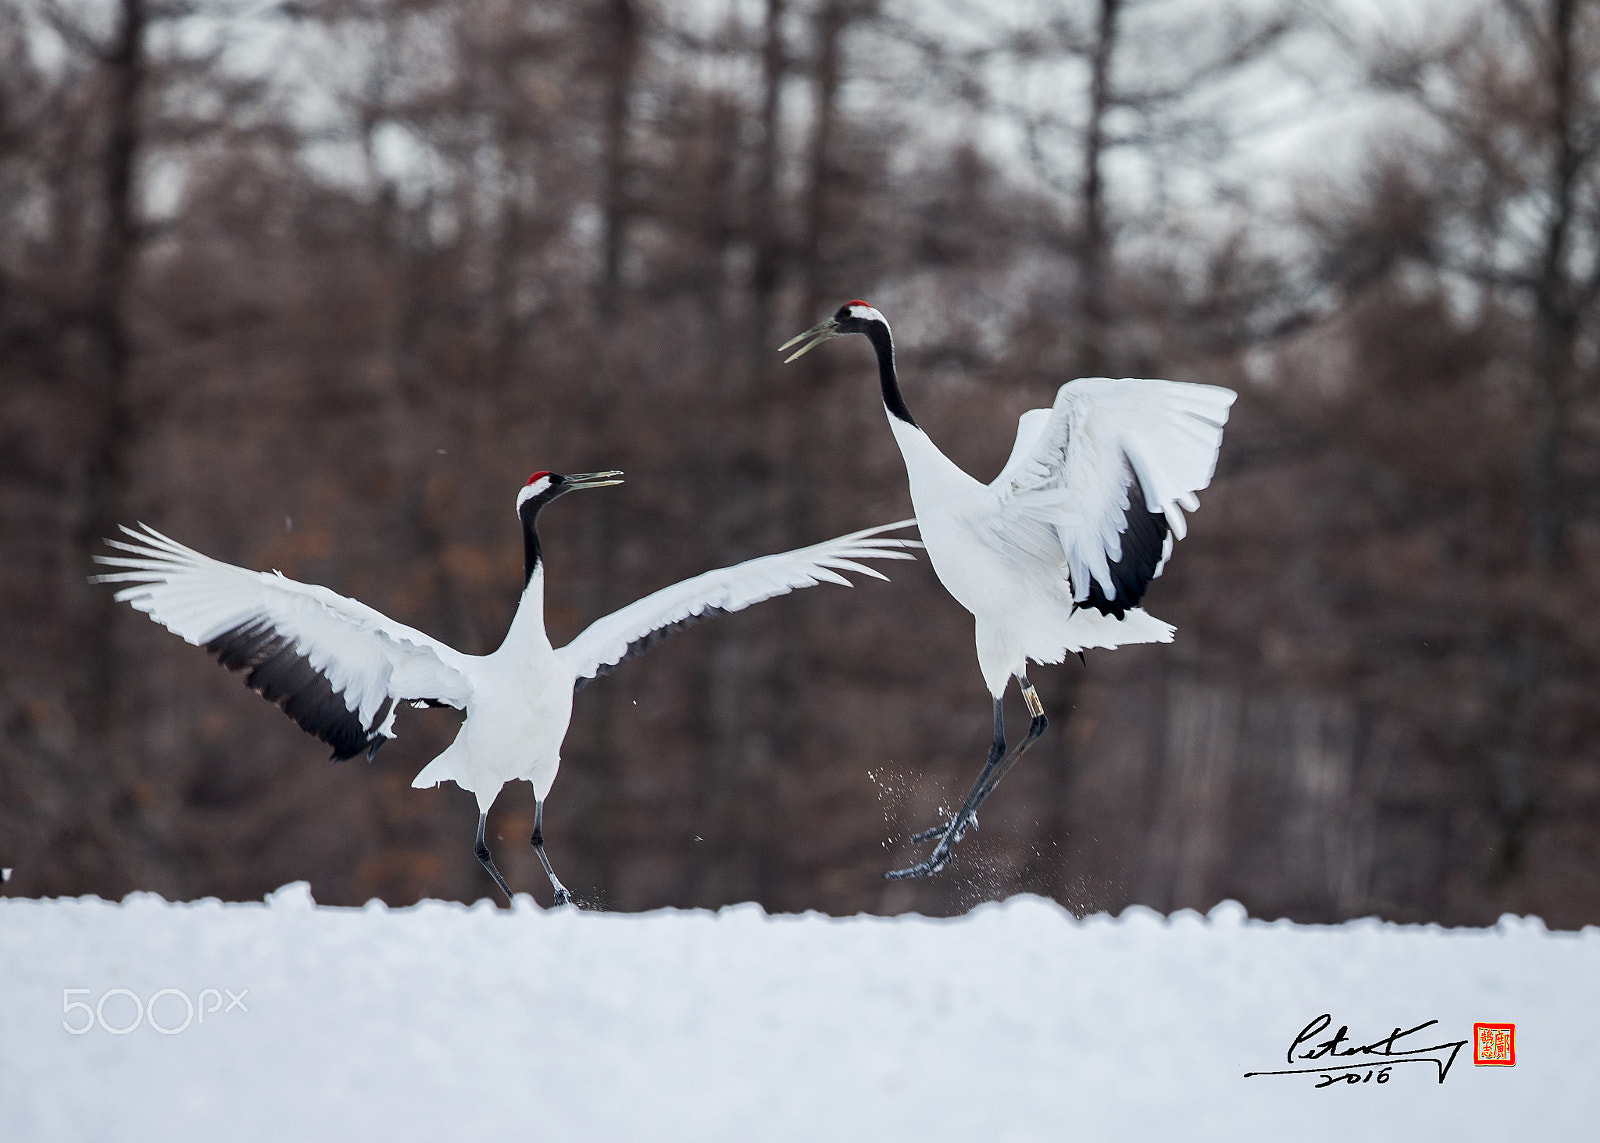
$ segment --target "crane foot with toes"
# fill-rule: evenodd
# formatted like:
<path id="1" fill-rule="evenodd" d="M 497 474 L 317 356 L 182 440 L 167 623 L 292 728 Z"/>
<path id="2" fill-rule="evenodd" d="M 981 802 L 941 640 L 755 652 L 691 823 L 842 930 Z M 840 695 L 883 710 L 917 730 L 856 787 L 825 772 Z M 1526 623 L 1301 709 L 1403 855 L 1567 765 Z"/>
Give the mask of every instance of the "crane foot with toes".
<path id="1" fill-rule="evenodd" d="M 956 820 L 952 817 L 950 820 L 916 833 L 907 840 L 911 843 L 918 843 L 932 840 L 948 832 Z M 956 835 L 954 842 L 959 843 L 968 828 L 976 830 L 980 827 L 975 813 Z"/>
<path id="2" fill-rule="evenodd" d="M 908 868 L 890 871 L 884 877 L 889 880 L 919 879 L 931 876 L 943 870 L 953 855 L 953 848 L 965 827 L 958 830 L 953 822 L 944 828 L 943 835 L 933 851 L 926 860 Z"/>
<path id="3" fill-rule="evenodd" d="M 987 761 L 958 811 L 946 825 L 922 831 L 911 838 L 913 842 L 930 840 L 937 835 L 940 839 L 934 850 L 924 862 L 906 869 L 892 871 L 885 876 L 892 880 L 927 877 L 941 871 L 949 862 L 955 845 L 959 844 L 969 828 L 977 829 L 977 810 L 1008 771 L 1047 728 L 1048 722 L 1037 694 L 1022 671 L 1017 676 L 1028 709 L 1032 717 L 1028 734 L 1009 754 L 1005 753 L 1004 723 L 1001 698 L 996 696 L 993 703 L 994 735 Z"/>

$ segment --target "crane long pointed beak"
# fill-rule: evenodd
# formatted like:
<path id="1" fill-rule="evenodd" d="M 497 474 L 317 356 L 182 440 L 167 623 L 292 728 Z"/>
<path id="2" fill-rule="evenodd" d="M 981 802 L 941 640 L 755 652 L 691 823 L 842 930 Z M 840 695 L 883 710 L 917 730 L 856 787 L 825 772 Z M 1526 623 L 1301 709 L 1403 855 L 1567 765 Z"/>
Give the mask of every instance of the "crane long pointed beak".
<path id="1" fill-rule="evenodd" d="M 780 353 L 807 339 L 812 339 L 784 360 L 785 364 L 793 361 L 824 341 L 840 335 L 837 321 L 830 318 L 794 337 L 778 348 Z"/>
<path id="2" fill-rule="evenodd" d="M 619 469 L 599 472 L 567 475 L 566 480 L 568 489 L 581 489 L 596 488 L 620 484 L 624 482 L 621 478 L 623 474 Z"/>

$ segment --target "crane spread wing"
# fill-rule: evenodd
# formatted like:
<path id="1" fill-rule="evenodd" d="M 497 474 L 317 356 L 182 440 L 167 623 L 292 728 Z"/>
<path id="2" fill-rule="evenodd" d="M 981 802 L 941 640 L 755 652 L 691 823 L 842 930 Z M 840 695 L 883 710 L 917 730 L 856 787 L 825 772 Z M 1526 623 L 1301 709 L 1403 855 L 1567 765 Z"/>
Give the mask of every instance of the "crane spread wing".
<path id="1" fill-rule="evenodd" d="M 339 761 L 366 751 L 369 757 L 392 734 L 396 703 L 402 699 L 465 708 L 469 694 L 464 655 L 422 633 L 394 621 L 374 609 L 322 587 L 300 583 L 277 573 L 254 572 L 211 559 L 142 524 L 139 530 L 121 528 L 135 542 L 105 541 L 126 556 L 95 556 L 98 563 L 120 569 L 95 577 L 95 582 L 128 583 L 115 595 L 194 645 L 203 646 L 232 671 L 247 671 L 246 684 L 280 707 L 304 729 L 332 747 L 332 760 Z"/>
<path id="2" fill-rule="evenodd" d="M 1020 419 L 1016 446 L 1000 475 L 989 485 L 999 497 L 1001 511 L 995 518 L 996 539 L 1015 548 L 1064 562 L 1076 604 L 1120 618 L 1139 602 L 1149 581 L 1159 575 L 1175 541 L 1187 533 L 1183 511 L 1199 507 L 1195 493 L 1210 484 L 1234 392 L 1222 387 L 1160 380 L 1081 378 L 1061 386 L 1052 409 L 1027 411 Z"/>
<path id="3" fill-rule="evenodd" d="M 888 577 L 859 561 L 866 559 L 915 559 L 904 549 L 921 546 L 920 541 L 886 538 L 880 534 L 913 525 L 912 519 L 859 531 L 802 549 L 766 556 L 692 577 L 656 592 L 593 623 L 556 654 L 573 670 L 577 689 L 590 678 L 606 675 L 626 660 L 648 650 L 672 632 L 712 616 L 738 611 L 764 600 L 825 581 L 852 586 L 842 572 L 853 571 L 884 580 Z"/>

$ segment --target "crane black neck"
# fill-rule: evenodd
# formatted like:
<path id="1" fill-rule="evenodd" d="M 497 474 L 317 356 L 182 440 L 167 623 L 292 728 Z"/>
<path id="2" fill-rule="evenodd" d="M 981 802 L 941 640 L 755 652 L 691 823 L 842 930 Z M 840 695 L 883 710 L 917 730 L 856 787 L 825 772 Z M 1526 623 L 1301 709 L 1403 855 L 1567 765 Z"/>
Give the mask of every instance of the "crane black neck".
<path id="1" fill-rule="evenodd" d="M 898 384 L 891 333 L 887 325 L 874 320 L 862 331 L 872 344 L 878 360 L 883 403 L 890 415 L 914 427 L 920 428 L 912 416 L 904 401 Z"/>
<path id="2" fill-rule="evenodd" d="M 541 551 L 537 528 L 537 518 L 542 508 L 566 490 L 553 486 L 543 494 L 529 499 L 520 506 L 518 514 L 523 526 L 525 559 L 524 592 L 528 588 L 541 561 Z"/>

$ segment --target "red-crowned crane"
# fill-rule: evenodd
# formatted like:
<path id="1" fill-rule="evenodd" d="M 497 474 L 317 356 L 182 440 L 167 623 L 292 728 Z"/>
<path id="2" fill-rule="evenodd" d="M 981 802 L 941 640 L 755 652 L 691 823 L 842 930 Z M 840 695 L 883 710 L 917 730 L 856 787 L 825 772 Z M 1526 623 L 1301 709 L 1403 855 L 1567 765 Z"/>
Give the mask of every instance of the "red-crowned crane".
<path id="1" fill-rule="evenodd" d="M 576 690 L 686 625 L 825 581 L 851 586 L 843 570 L 886 579 L 861 559 L 914 559 L 905 549 L 921 545 L 880 535 L 912 524 L 906 520 L 708 572 L 663 589 L 593 623 L 563 648 L 551 647 L 544 623 L 544 572 L 536 523 L 542 508 L 569 491 L 621 484 L 619 471 L 564 475 L 540 471 L 530 477 L 515 501 L 524 536 L 525 576 L 521 599 L 501 647 L 486 656 L 466 655 L 353 599 L 273 573 L 257 573 L 209 558 L 147 527 L 121 529 L 135 542 L 108 540 L 123 556 L 96 556 L 99 563 L 122 569 L 95 577 L 100 582 L 129 583 L 115 595 L 193 644 L 203 646 L 232 671 L 248 671 L 245 682 L 331 748 L 334 762 L 374 752 L 393 735 L 397 704 L 446 705 L 467 713 L 454 742 L 417 774 L 412 786 L 429 787 L 450 779 L 476 796 L 479 812 L 474 854 L 509 901 L 512 893 L 493 862 L 485 837 L 486 814 L 504 784 L 518 778 L 532 783 L 536 799 L 533 844 L 560 905 L 572 902 L 543 849 L 542 809 L 557 772 Z"/>
<path id="2" fill-rule="evenodd" d="M 939 450 L 912 417 L 899 391 L 890 326 L 879 310 L 856 299 L 779 349 L 800 345 L 785 361 L 792 361 L 828 339 L 854 333 L 865 336 L 876 352 L 883 405 L 906 466 L 916 520 L 932 566 L 951 595 L 974 615 L 978 663 L 993 700 L 993 740 L 986 763 L 960 808 L 948 822 L 913 836 L 913 842 L 940 838 L 926 861 L 888 874 L 891 879 L 928 876 L 944 868 L 983 801 L 1048 724 L 1042 704 L 1026 676 L 1027 662 L 1060 663 L 1067 654 L 1134 643 L 1171 642 L 1174 628 L 1138 607 L 1149 581 L 1158 576 L 1186 527 L 1183 511 L 1199 507 L 1195 494 L 1210 483 L 1234 392 L 1222 387 L 1160 380 L 1080 378 L 1060 386 L 1053 408 L 1022 413 L 1014 446 L 1000 474 L 986 485 L 965 473 Z M 1010 677 L 1016 677 L 1032 720 L 1028 734 L 1007 756 L 1001 702 Z"/>

